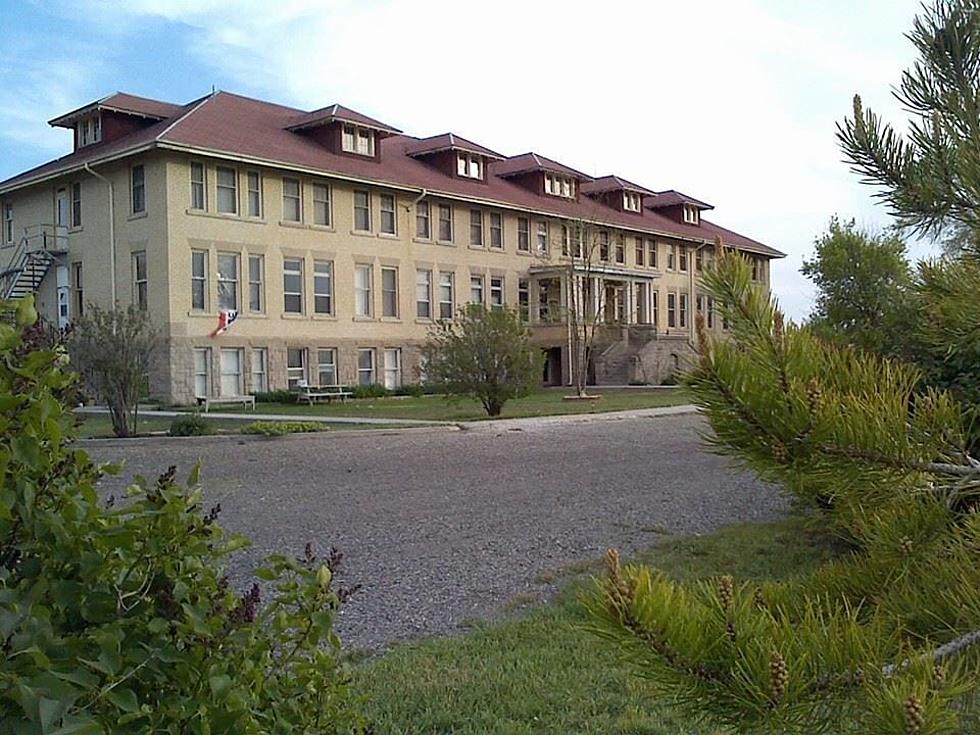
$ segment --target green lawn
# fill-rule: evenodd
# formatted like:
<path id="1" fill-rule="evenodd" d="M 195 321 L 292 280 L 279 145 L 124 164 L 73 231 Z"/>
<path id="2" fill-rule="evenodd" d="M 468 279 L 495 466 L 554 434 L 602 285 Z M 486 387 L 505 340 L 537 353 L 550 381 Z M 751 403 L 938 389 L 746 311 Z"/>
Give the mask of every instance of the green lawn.
<path id="1" fill-rule="evenodd" d="M 105 438 L 114 436 L 110 416 L 103 414 L 83 414 L 79 429 L 79 438 Z M 155 417 L 139 417 L 137 426 L 139 435 L 156 432 L 167 432 L 172 424 L 173 418 Z M 222 420 L 207 419 L 215 433 L 238 433 L 248 422 L 234 419 Z"/>
<path id="2" fill-rule="evenodd" d="M 527 614 L 504 622 L 477 624 L 465 635 L 399 646 L 385 656 L 358 664 L 355 683 L 370 697 L 370 711 L 379 731 L 393 735 L 448 733 L 455 735 L 601 733 L 624 735 L 709 735 L 717 731 L 694 727 L 618 660 L 616 649 L 583 629 L 586 619 L 576 601 L 584 583 L 579 576 L 553 604 L 531 608 Z M 831 544 L 806 530 L 798 520 L 779 523 L 731 527 L 711 536 L 670 539 L 640 558 L 684 579 L 730 573 L 745 579 L 777 579 L 808 570 L 834 554 Z M 586 568 L 582 564 L 541 579 L 572 578 Z"/>
<path id="3" fill-rule="evenodd" d="M 353 399 L 343 403 L 317 404 L 311 407 L 304 403 L 257 403 L 256 413 L 331 416 L 361 416 L 422 420 L 463 421 L 485 419 L 486 415 L 478 401 L 471 399 L 450 400 L 443 396 L 426 396 L 418 397 L 405 396 L 377 398 Z M 508 401 L 504 406 L 502 418 L 511 418 L 550 415 L 603 412 L 686 404 L 690 402 L 690 395 L 683 389 L 646 390 L 638 389 L 592 389 L 593 393 L 601 394 L 601 398 L 594 401 L 567 401 L 562 398 L 574 391 L 558 389 L 542 389 L 525 398 Z M 222 407 L 222 411 L 238 412 L 245 409 Z"/>

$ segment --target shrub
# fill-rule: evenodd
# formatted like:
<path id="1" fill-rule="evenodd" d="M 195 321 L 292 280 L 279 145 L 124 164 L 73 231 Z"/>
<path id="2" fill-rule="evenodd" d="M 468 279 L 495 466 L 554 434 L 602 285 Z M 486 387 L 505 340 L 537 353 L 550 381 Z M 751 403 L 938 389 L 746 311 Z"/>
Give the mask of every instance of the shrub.
<path id="1" fill-rule="evenodd" d="M 390 396 L 393 393 L 380 384 L 371 384 L 369 385 L 357 385 L 350 388 L 354 398 L 360 399 L 367 398 L 377 398 Z"/>
<path id="2" fill-rule="evenodd" d="M 421 384 L 407 384 L 401 386 L 393 391 L 393 394 L 397 396 L 402 396 L 421 397 L 426 394 L 425 387 Z"/>
<path id="3" fill-rule="evenodd" d="M 309 433 L 322 431 L 327 428 L 320 422 L 302 421 L 256 421 L 250 423 L 242 429 L 242 433 L 269 436 L 281 436 L 292 433 Z"/>
<path id="4" fill-rule="evenodd" d="M 204 514 L 196 469 L 186 490 L 175 482 L 173 468 L 151 484 L 141 480 L 128 489 L 125 504 L 105 503 L 96 490 L 97 479 L 112 467 L 94 465 L 86 453 L 70 444 L 76 432 L 74 418 L 61 399 L 75 378 L 63 371 L 64 356 L 55 351 L 28 349 L 15 326 L 0 322 L 0 679 L 0 733 L 278 733 L 293 732 L 348 733 L 366 731 L 339 657 L 339 642 L 332 630 L 337 609 L 350 592 L 333 585 L 339 553 L 320 563 L 310 547 L 301 559 L 272 556 L 257 574 L 265 581 L 264 593 L 256 583 L 242 594 L 231 589 L 222 567 L 228 556 L 248 544 L 242 537 L 226 535 L 217 522 L 218 507 Z M 23 327 L 37 318 L 24 309 L 17 322 Z"/>
<path id="5" fill-rule="evenodd" d="M 197 412 L 173 419 L 168 432 L 170 436 L 182 437 L 199 436 L 209 435 L 213 433 L 210 423 Z"/>
<path id="6" fill-rule="evenodd" d="M 660 385 L 667 386 L 675 386 L 679 384 L 679 380 L 676 374 L 672 372 L 663 377 L 660 382 Z"/>
<path id="7" fill-rule="evenodd" d="M 258 392 L 254 394 L 255 399 L 257 403 L 292 403 L 296 402 L 296 393 L 289 390 L 274 390 L 276 391 Z"/>

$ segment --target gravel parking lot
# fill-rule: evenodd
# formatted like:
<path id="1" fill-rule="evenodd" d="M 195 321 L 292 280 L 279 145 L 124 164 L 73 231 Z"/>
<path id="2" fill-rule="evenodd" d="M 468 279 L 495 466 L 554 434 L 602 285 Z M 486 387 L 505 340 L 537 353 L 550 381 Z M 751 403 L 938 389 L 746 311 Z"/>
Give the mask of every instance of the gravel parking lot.
<path id="1" fill-rule="evenodd" d="M 233 582 L 243 587 L 254 564 L 267 553 L 299 553 L 311 539 L 322 550 L 335 545 L 346 554 L 343 583 L 364 585 L 341 613 L 339 632 L 347 645 L 378 649 L 395 640 L 450 632 L 469 619 L 497 614 L 517 595 L 542 592 L 541 576 L 574 562 L 597 558 L 611 545 L 627 552 L 652 545 L 662 533 L 702 533 L 732 522 L 772 519 L 786 506 L 778 492 L 701 449 L 697 433 L 704 421 L 693 415 L 565 423 L 525 421 L 498 425 L 487 423 L 466 431 L 424 430 L 385 433 L 320 434 L 268 440 L 250 440 L 222 437 L 180 440 L 117 442 L 89 449 L 98 460 L 126 461 L 122 477 L 103 481 L 109 491 L 137 473 L 152 477 L 175 463 L 183 477 L 200 458 L 206 502 L 222 504 L 221 523 L 253 539 L 254 547 L 238 557 L 231 570 Z"/>

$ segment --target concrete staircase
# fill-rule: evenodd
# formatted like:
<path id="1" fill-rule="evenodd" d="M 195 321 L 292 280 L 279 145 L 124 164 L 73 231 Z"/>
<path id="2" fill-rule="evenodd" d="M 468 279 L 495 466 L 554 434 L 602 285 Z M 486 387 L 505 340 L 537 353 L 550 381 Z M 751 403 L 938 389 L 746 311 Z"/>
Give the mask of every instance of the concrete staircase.
<path id="1" fill-rule="evenodd" d="M 596 334 L 595 351 L 597 355 L 594 362 L 596 385 L 626 385 L 637 378 L 636 367 L 640 354 L 644 347 L 657 338 L 656 328 L 648 325 L 612 326 Z"/>

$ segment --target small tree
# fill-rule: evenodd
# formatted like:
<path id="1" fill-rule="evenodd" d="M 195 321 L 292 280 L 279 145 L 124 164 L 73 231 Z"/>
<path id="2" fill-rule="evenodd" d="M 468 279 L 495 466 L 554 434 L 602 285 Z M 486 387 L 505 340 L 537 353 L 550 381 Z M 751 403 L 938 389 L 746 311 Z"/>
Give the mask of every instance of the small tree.
<path id="1" fill-rule="evenodd" d="M 506 400 L 527 396 L 539 382 L 541 375 L 541 353 L 530 343 L 529 334 L 516 311 L 508 309 L 488 310 L 474 303 L 459 310 L 455 319 L 438 322 L 430 331 L 428 340 L 422 349 L 428 381 L 442 386 L 449 394 L 471 396 L 479 400 L 489 416 L 499 416 Z"/>
<path id="2" fill-rule="evenodd" d="M 117 307 L 107 310 L 90 303 L 84 316 L 74 324 L 68 341 L 69 353 L 74 366 L 82 375 L 86 388 L 108 405 L 115 436 L 126 437 L 136 432 L 139 400 L 144 396 L 147 388 L 147 375 L 154 355 L 160 344 L 159 334 L 152 324 L 146 312 L 132 305 L 125 309 Z"/>

